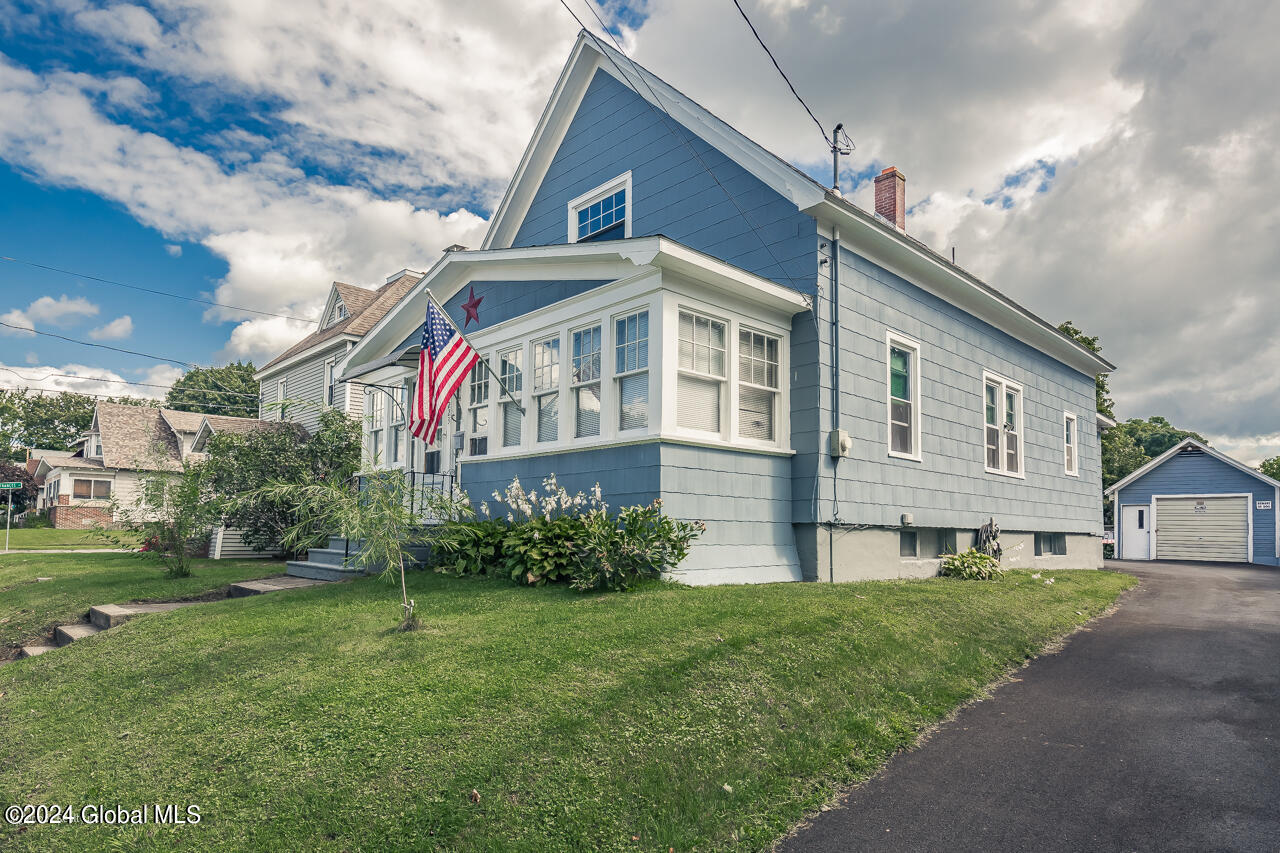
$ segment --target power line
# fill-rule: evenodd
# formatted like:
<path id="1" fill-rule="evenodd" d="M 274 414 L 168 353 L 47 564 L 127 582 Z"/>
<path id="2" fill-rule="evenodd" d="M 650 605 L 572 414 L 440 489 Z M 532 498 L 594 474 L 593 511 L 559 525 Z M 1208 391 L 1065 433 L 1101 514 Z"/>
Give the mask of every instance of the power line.
<path id="1" fill-rule="evenodd" d="M 58 394 L 69 393 L 101 400 L 112 401 L 122 399 L 120 395 L 101 394 L 90 392 L 64 391 L 31 386 L 9 387 L 0 386 L 0 391 L 33 391 L 39 394 Z M 210 404 L 201 404 L 201 408 L 243 411 L 247 406 L 233 404 L 214 403 Z M 151 398 L 133 397 L 128 399 L 145 401 L 148 405 L 140 406 L 146 408 L 164 408 L 162 400 Z"/>
<path id="2" fill-rule="evenodd" d="M 317 324 L 318 320 L 301 318 L 198 298 L 131 284 L 16 258 L 0 255 L 0 261 L 6 261 L 110 285 L 170 298 L 271 317 L 312 324 Z"/>
<path id="3" fill-rule="evenodd" d="M 99 377 L 93 377 L 54 372 L 38 377 L 25 376 L 12 368 L 0 367 L 0 369 L 12 374 L 27 382 L 41 382 L 55 377 L 98 382 L 164 389 L 169 390 L 174 386 L 155 383 L 151 383 Z M 180 388 L 178 392 L 187 391 L 198 391 L 208 393 L 249 397 L 257 399 L 260 395 L 247 392 L 212 389 L 184 389 Z"/>
<path id="4" fill-rule="evenodd" d="M 732 0 L 735 6 L 755 37 L 757 41 L 769 57 L 775 68 L 787 84 L 791 92 L 808 114 L 820 131 L 825 145 L 831 145 L 831 141 L 822 124 L 798 92 L 757 30 L 738 0 Z"/>
<path id="5" fill-rule="evenodd" d="M 196 363 L 111 346 L 98 343 L 88 342 L 53 333 L 51 333 L 0 321 L 0 325 L 20 332 L 33 334 L 57 339 L 84 346 L 104 349 L 112 351 L 180 365 L 187 368 L 198 367 Z"/>
<path id="6" fill-rule="evenodd" d="M 659 118 L 667 132 L 684 146 L 718 187 L 757 237 L 784 279 L 794 282 L 797 278 L 787 275 L 786 268 L 777 257 L 769 244 L 735 198 L 709 167 L 686 137 L 672 127 L 670 121 L 678 124 L 636 63 L 622 49 L 621 45 L 600 16 L 592 0 L 583 0 L 593 15 L 623 57 L 631 67 L 636 78 L 648 91 L 658 106 L 643 98 L 652 113 Z M 590 36 L 602 53 L 622 78 L 631 79 L 621 68 L 595 34 L 589 30 L 565 0 L 560 0 L 561 4 L 577 22 L 580 28 Z"/>

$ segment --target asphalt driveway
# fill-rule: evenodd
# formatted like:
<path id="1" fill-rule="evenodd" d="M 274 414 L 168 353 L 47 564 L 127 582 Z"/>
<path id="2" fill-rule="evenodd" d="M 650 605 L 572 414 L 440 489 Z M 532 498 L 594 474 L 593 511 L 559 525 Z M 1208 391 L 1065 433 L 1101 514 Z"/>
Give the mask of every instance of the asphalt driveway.
<path id="1" fill-rule="evenodd" d="M 1063 651 L 1036 661 L 987 700 L 963 711 L 917 750 L 897 756 L 880 774 L 779 846 L 783 851 L 1068 851 L 1280 851 L 1280 570 L 1241 566 L 1115 562 L 1109 566 L 1138 576 L 1143 583 L 1125 596 L 1117 612 L 1072 637 Z"/>

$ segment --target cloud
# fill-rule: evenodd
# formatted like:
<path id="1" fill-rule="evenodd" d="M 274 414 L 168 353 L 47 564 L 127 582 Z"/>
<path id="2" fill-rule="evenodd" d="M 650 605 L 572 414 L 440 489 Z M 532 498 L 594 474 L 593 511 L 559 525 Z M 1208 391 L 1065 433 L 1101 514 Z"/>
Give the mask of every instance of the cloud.
<path id="1" fill-rule="evenodd" d="M 103 368 L 73 363 L 58 366 L 42 365 L 12 366 L 0 363 L 0 388 L 26 388 L 54 392 L 71 392 L 115 397 L 126 396 L 158 399 L 163 397 L 168 387 L 183 372 L 177 368 L 164 366 L 150 370 L 141 381 L 149 385 L 132 384 L 118 373 Z M 149 387 L 152 383 L 163 387 Z"/>
<path id="2" fill-rule="evenodd" d="M 164 248 L 166 252 L 170 257 L 177 258 L 181 257 L 183 250 L 181 245 L 175 244 L 166 244 Z"/>
<path id="3" fill-rule="evenodd" d="M 130 337 L 133 331 L 133 324 L 130 315 L 123 315 L 100 327 L 93 329 L 89 332 L 89 337 L 95 340 L 118 340 Z"/>
<path id="4" fill-rule="evenodd" d="M 22 310 L 14 309 L 0 315 L 0 323 L 6 324 L 0 327 L 0 332 L 7 335 L 35 337 L 34 327 L 29 317 Z"/>
<path id="5" fill-rule="evenodd" d="M 99 313 L 99 307 L 83 297 L 70 297 L 63 295 L 55 299 L 48 296 L 41 296 L 29 305 L 23 313 L 32 323 L 51 323 L 55 325 L 66 325 L 78 319 L 95 316 Z"/>
<path id="6" fill-rule="evenodd" d="M 24 359 L 28 365 L 37 365 L 40 360 L 38 355 L 33 350 L 26 353 Z"/>

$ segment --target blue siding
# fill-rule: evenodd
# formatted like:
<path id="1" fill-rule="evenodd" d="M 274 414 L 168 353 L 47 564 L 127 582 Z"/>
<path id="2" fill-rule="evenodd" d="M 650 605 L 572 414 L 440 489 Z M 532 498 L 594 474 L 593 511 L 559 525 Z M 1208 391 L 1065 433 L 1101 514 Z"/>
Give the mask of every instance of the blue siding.
<path id="1" fill-rule="evenodd" d="M 566 243 L 568 202 L 627 171 L 632 171 L 633 198 L 628 200 L 632 218 L 632 237 L 663 235 L 752 272 L 806 292 L 813 292 L 816 273 L 816 222 L 732 160 L 662 113 L 607 72 L 597 71 L 513 241 L 514 247 Z"/>
<path id="2" fill-rule="evenodd" d="M 842 247 L 840 261 L 841 427 L 851 432 L 854 456 L 839 463 L 839 517 L 843 522 L 896 526 L 903 512 L 913 513 L 915 526 L 973 528 L 993 516 L 1005 530 L 1102 533 L 1100 444 L 1096 426 L 1094 378 L 1066 366 Z M 817 405 L 793 424 L 793 445 L 799 450 L 817 449 L 817 454 L 797 456 L 792 518 L 801 522 L 812 518 L 813 469 L 818 468 L 820 521 L 832 517 L 832 462 L 821 449 L 826 426 L 831 421 L 829 331 L 823 323 L 822 345 L 810 348 L 810 363 L 801 366 L 806 375 L 817 372 Z M 890 329 L 921 344 L 921 463 L 887 456 L 885 339 Z M 984 472 L 983 369 L 1005 376 L 1024 387 L 1024 480 Z M 1078 415 L 1080 477 L 1065 475 L 1061 435 L 1064 409 Z"/>
<path id="3" fill-rule="evenodd" d="M 660 457 L 658 444 L 650 443 L 483 461 L 463 460 L 460 473 L 461 485 L 475 505 L 490 499 L 494 491 L 503 492 L 514 478 L 518 476 L 525 490 L 540 489 L 543 478 L 554 472 L 560 485 L 572 493 L 589 491 L 599 482 L 605 501 L 612 507 L 650 503 L 660 495 L 659 475 Z"/>
<path id="4" fill-rule="evenodd" d="M 1252 494 L 1251 508 L 1253 525 L 1253 562 L 1271 565 L 1280 564 L 1276 557 L 1275 488 L 1269 484 L 1202 452 L 1179 452 L 1146 474 L 1118 491 L 1120 504 L 1151 504 L 1153 495 Z M 1257 500 L 1272 501 L 1273 510 L 1257 510 Z"/>
<path id="5" fill-rule="evenodd" d="M 445 311 L 463 332 L 468 334 L 545 307 L 609 283 L 609 280 L 523 281 L 477 281 L 453 296 L 444 305 Z M 478 310 L 480 320 L 464 327 L 466 317 L 462 305 L 469 297 L 473 287 L 476 297 L 483 300 Z M 396 349 L 419 344 L 422 333 L 420 324 L 417 329 L 406 337 Z"/>

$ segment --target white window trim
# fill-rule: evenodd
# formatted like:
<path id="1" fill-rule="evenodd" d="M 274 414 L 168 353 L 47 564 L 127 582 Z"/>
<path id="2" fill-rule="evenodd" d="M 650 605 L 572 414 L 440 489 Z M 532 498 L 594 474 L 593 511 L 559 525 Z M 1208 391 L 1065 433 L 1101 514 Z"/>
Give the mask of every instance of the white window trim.
<path id="1" fill-rule="evenodd" d="M 1077 417 L 1073 412 L 1064 411 L 1063 426 L 1064 434 L 1063 438 L 1064 444 L 1064 471 L 1067 476 L 1079 477 L 1079 455 L 1080 451 L 1079 430 L 1079 422 Z M 1072 424 L 1072 435 L 1074 442 L 1068 446 L 1065 434 L 1068 421 Z M 1070 458 L 1074 464 L 1071 466 L 1067 465 L 1067 447 L 1071 447 L 1072 452 Z"/>
<path id="2" fill-rule="evenodd" d="M 736 342 L 737 326 L 730 317 L 719 311 L 684 300 L 679 300 L 672 314 L 671 328 L 673 383 L 671 423 L 674 434 L 696 440 L 708 441 L 713 435 L 727 443 L 733 441 L 737 435 L 737 409 L 735 403 L 737 397 L 736 362 L 737 347 Z M 725 325 L 724 376 L 679 367 L 679 317 L 680 313 L 688 313 Z M 723 392 L 719 395 L 720 411 L 719 417 L 720 429 L 718 433 L 679 427 L 678 378 L 682 373 L 703 380 L 719 382 Z"/>
<path id="3" fill-rule="evenodd" d="M 568 344 L 567 355 L 567 370 L 562 370 L 562 376 L 567 373 L 568 389 L 566 398 L 572 407 L 572 439 L 576 441 L 595 439 L 605 434 L 607 413 L 605 409 L 606 401 L 605 379 L 608 374 L 604 361 L 606 353 L 612 350 L 605 347 L 605 322 L 599 318 L 594 318 L 582 324 L 571 327 L 567 330 L 566 340 Z M 597 329 L 599 337 L 599 347 L 596 353 L 600 363 L 598 375 L 593 379 L 582 381 L 575 381 L 573 374 L 573 334 Z M 599 394 L 600 409 L 598 429 L 596 435 L 577 436 L 577 421 L 578 417 L 576 389 L 596 384 Z"/>
<path id="4" fill-rule="evenodd" d="M 532 342 L 522 342 L 498 349 L 495 353 L 496 369 L 499 377 L 502 378 L 502 362 L 504 357 L 517 353 L 519 361 L 520 389 L 512 394 L 523 408 L 523 412 L 517 411 L 516 415 L 520 418 L 520 441 L 517 445 L 509 446 L 505 445 L 506 412 L 503 404 L 512 402 L 503 390 L 505 380 L 492 386 L 497 396 L 496 407 L 499 440 L 497 444 L 504 449 L 519 448 L 524 446 L 530 422 L 536 432 L 536 411 L 532 420 L 528 416 L 531 410 L 527 394 L 527 388 L 531 381 L 526 365 L 532 354 Z"/>
<path id="5" fill-rule="evenodd" d="M 1026 465 L 1025 392 L 1022 385 L 1003 376 L 984 370 L 982 388 L 980 398 L 982 433 L 982 461 L 986 473 L 1017 479 L 1026 479 Z M 985 387 L 989 383 L 994 383 L 1000 386 L 1000 392 L 998 396 L 998 414 L 1000 437 L 1000 459 L 1003 464 L 1007 456 L 1003 419 L 1006 389 L 1018 392 L 1017 433 L 1019 440 L 1019 472 L 1010 472 L 1002 468 L 997 469 L 987 466 L 986 454 Z"/>
<path id="6" fill-rule="evenodd" d="M 627 213 L 623 221 L 624 227 L 624 238 L 630 238 L 632 234 L 632 224 L 634 216 L 634 195 L 632 189 L 632 174 L 630 170 L 621 175 L 573 199 L 567 204 L 567 231 L 568 243 L 578 243 L 577 230 L 577 213 L 582 207 L 590 205 L 596 201 L 621 189 L 626 189 L 626 199 Z"/>
<path id="7" fill-rule="evenodd" d="M 784 341 L 777 333 L 750 322 L 739 322 L 733 330 L 733 340 L 730 348 L 733 361 L 729 367 L 733 375 L 731 409 L 732 407 L 733 440 L 738 443 L 767 448 L 772 448 L 778 445 L 779 428 L 782 414 L 779 410 L 787 377 L 783 370 L 785 356 L 783 350 Z M 774 388 L 741 380 L 739 360 L 740 335 L 742 331 L 763 335 L 769 338 L 778 339 L 778 387 Z M 740 430 L 740 404 L 741 388 L 743 386 L 771 392 L 773 396 L 773 422 L 774 440 L 758 439 L 741 435 Z"/>
<path id="8" fill-rule="evenodd" d="M 324 384 L 323 393 L 324 408 L 332 408 L 337 406 L 338 396 L 336 366 L 338 359 L 337 355 L 324 360 L 322 380 Z M 332 388 L 332 399 L 330 394 Z"/>
<path id="9" fill-rule="evenodd" d="M 460 387 L 462 394 L 461 404 L 463 411 L 462 431 L 465 436 L 462 458 L 482 460 L 491 458 L 501 442 L 494 442 L 494 426 L 501 413 L 497 405 L 498 397 L 506 399 L 499 386 L 487 369 L 482 369 L 487 387 L 487 397 L 484 403 L 476 404 L 471 403 L 471 370 Z M 482 454 L 472 454 L 472 439 L 479 437 L 473 430 L 474 412 L 482 409 L 486 410 L 486 430 L 482 437 L 486 438 L 486 452 Z M 481 362 L 492 366 L 493 351 L 482 354 L 473 369 L 482 367 Z"/>
<path id="10" fill-rule="evenodd" d="M 651 371 L 653 344 L 653 332 L 655 328 L 653 313 L 647 305 L 636 310 L 615 312 L 608 318 L 610 342 L 609 355 L 611 359 L 609 373 L 614 395 L 621 396 L 621 379 L 642 374 L 648 374 L 648 386 L 646 404 L 646 426 L 622 430 L 619 405 L 615 405 L 609 415 L 610 420 L 617 434 L 626 436 L 641 435 L 648 432 L 653 421 L 653 376 Z M 642 313 L 647 315 L 648 329 L 646 333 L 646 363 L 644 367 L 622 372 L 616 371 L 617 356 L 616 321 Z M 602 361 L 602 376 L 606 373 Z"/>
<path id="11" fill-rule="evenodd" d="M 277 380 L 276 387 L 276 398 L 275 402 L 276 408 L 276 420 L 284 421 L 284 404 L 287 392 L 287 377 L 283 377 Z"/>
<path id="12" fill-rule="evenodd" d="M 884 351 L 886 408 L 886 449 L 889 457 L 917 462 L 923 462 L 921 443 L 921 413 L 920 409 L 921 389 L 921 348 L 919 343 L 889 329 L 886 333 L 886 346 Z M 911 390 L 912 421 L 911 425 L 912 439 L 912 453 L 904 453 L 892 450 L 892 420 L 891 365 L 890 350 L 895 347 L 908 350 L 911 354 L 911 375 L 913 380 Z"/>

